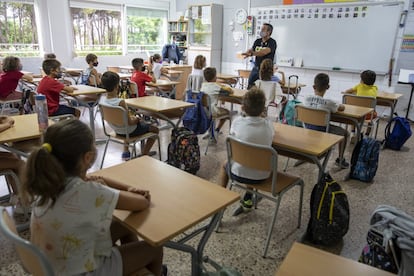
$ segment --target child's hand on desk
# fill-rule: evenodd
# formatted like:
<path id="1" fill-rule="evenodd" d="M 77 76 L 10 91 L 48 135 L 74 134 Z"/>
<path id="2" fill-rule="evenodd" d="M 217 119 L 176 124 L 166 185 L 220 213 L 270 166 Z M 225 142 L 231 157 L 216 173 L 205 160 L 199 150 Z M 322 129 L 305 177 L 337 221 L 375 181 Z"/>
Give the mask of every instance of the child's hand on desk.
<path id="1" fill-rule="evenodd" d="M 139 194 L 143 196 L 149 201 L 151 201 L 151 196 L 149 191 L 147 190 L 142 190 L 138 188 L 134 187 L 129 187 L 127 191 L 134 193 L 135 193 Z"/>
<path id="2" fill-rule="evenodd" d="M 104 178 L 101 176 L 86 176 L 85 179 L 85 181 L 90 181 L 97 182 L 99 183 L 107 186 L 107 184 L 105 182 Z"/>

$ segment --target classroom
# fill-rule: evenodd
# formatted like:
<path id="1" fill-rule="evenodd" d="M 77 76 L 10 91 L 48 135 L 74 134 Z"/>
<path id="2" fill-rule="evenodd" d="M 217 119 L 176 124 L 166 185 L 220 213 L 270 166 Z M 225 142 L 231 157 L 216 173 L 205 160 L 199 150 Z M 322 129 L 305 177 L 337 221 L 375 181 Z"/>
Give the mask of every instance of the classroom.
<path id="1" fill-rule="evenodd" d="M 401 220 L 414 225 L 414 191 L 411 186 L 414 139 L 408 139 L 399 151 L 379 146 L 378 168 L 372 181 L 366 182 L 348 177 L 354 168 L 351 158 L 361 134 L 380 142 L 384 141 L 388 122 L 399 116 L 411 131 L 414 114 L 411 101 L 414 90 L 414 0 L 361 1 L 327 0 L 242 0 L 238 1 L 206 0 L 1 0 L 0 5 L 0 90 L 1 126 L 13 120 L 5 130 L 0 126 L 0 210 L 6 210 L 0 217 L 0 275 L 30 275 L 32 270 L 18 253 L 8 235 L 3 233 L 4 214 L 9 213 L 14 220 L 21 238 L 44 244 L 47 257 L 53 245 L 42 240 L 45 236 L 32 236 L 33 225 L 41 226 L 42 217 L 16 210 L 20 200 L 10 179 L 19 172 L 7 166 L 2 154 L 10 154 L 22 163 L 36 162 L 33 152 L 53 152 L 58 146 L 41 133 L 53 127 L 66 124 L 80 129 L 60 139 L 78 138 L 80 143 L 69 145 L 65 150 L 79 152 L 90 138 L 92 142 L 76 161 L 81 169 L 80 182 L 102 181 L 121 192 L 105 187 L 106 193 L 93 205 L 112 209 L 100 221 L 106 240 L 114 231 L 110 222 L 133 234 L 119 240 L 105 258 L 119 256 L 124 274 L 135 275 L 389 275 L 396 274 L 357 262 L 366 248 L 371 216 L 379 205 L 391 206 L 406 213 L 410 219 Z M 276 76 L 274 98 L 259 117 L 275 132 L 269 142 L 259 142 L 276 152 L 277 182 L 281 173 L 290 175 L 296 181 L 276 191 L 268 187 L 251 198 L 247 209 L 244 185 L 223 185 L 224 164 L 230 159 L 229 151 L 244 150 L 233 136 L 240 121 L 250 117 L 245 95 L 251 95 L 249 76 L 257 75 L 254 87 L 265 90 L 262 70 L 255 65 L 260 51 L 272 48 L 262 37 L 276 41 L 277 48 L 262 55 L 274 54 L 271 64 L 272 78 Z M 349 228 L 340 240 L 330 245 L 309 241 L 308 223 L 312 217 L 311 196 L 315 184 L 322 182 L 325 171 L 329 173 L 345 192 L 349 206 Z M 336 110 L 328 111 L 328 120 L 320 131 L 292 126 L 283 110 L 292 100 L 305 105 L 319 94 L 315 77 L 328 75 L 329 79 L 321 95 L 328 101 L 336 103 Z M 214 120 L 190 135 L 198 140 L 191 152 L 199 151 L 199 156 L 186 163 L 173 155 L 174 132 L 189 124 L 189 110 L 199 110 L 196 100 L 188 100 L 187 90 L 204 91 L 208 101 L 199 100 L 201 109 Z M 363 81 L 361 72 L 369 70 L 375 72 L 376 97 L 374 106 L 362 107 L 347 101 L 348 91 Z M 19 77 L 17 98 L 2 98 L 2 76 L 7 70 L 9 56 L 17 57 Z M 118 275 L 101 264 L 95 269 L 104 254 L 87 261 L 87 253 L 78 251 L 85 270 L 95 270 L 95 275 Z M 59 265 L 49 274 L 44 271 L 39 275 L 72 275 L 83 270 L 67 269 L 57 255 L 52 262 Z M 59 84 L 57 103 L 51 104 L 56 99 L 42 91 L 44 79 L 51 79 Z M 45 114 L 49 128 L 39 131 L 41 114 L 37 107 L 46 94 L 49 114 Z M 244 152 L 238 157 L 232 151 L 232 156 L 257 168 L 267 155 L 250 156 Z M 122 246 L 127 238 L 147 248 L 124 250 Z M 214 74 L 211 81 L 220 88 L 213 97 L 202 89 L 212 87 L 209 74 Z M 346 138 L 331 130 L 344 127 L 351 134 Z M 157 256 L 142 269 L 132 269 L 153 256 Z M 127 208 L 118 207 L 136 198 L 140 199 Z M 261 134 L 254 139 L 264 141 L 266 131 L 260 128 Z M 16 183 L 41 183 L 22 178 Z M 402 256 L 387 252 L 390 257 L 398 256 L 397 267 Z M 84 124 L 87 136 L 79 137 Z M 116 134 L 116 139 L 109 139 L 109 132 Z M 53 227 L 66 221 L 57 219 Z M 405 272 L 414 274 L 408 264 Z M 114 121 L 115 111 L 122 115 Z M 243 172 L 238 178 L 250 178 Z M 195 67 L 202 57 L 201 68 Z M 139 75 L 142 83 L 133 78 Z M 134 135 L 129 129 L 134 124 Z M 345 110 L 338 109 L 343 102 Z"/>

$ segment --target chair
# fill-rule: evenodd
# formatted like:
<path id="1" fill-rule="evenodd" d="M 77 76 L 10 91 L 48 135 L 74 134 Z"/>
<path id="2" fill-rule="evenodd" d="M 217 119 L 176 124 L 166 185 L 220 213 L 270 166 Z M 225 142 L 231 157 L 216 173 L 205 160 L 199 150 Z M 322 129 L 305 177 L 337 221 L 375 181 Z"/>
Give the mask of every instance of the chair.
<path id="1" fill-rule="evenodd" d="M 240 88 L 243 89 L 247 89 L 248 81 L 248 79 L 250 75 L 251 70 L 242 69 L 238 69 L 239 83 Z"/>
<path id="2" fill-rule="evenodd" d="M 196 92 L 200 91 L 202 84 L 204 81 L 204 77 L 200 75 L 194 75 L 190 74 L 187 80 L 186 91 L 191 90 L 194 92 Z"/>
<path id="3" fill-rule="evenodd" d="M 371 134 L 370 127 L 375 125 L 375 134 L 374 138 L 378 137 L 377 136 L 378 129 L 379 125 L 379 117 L 374 117 L 376 113 L 375 111 L 376 105 L 376 99 L 375 97 L 363 96 L 359 96 L 351 94 L 344 94 L 343 97 L 343 103 L 353 105 L 365 107 L 369 107 L 374 109 L 373 111 L 368 118 L 365 119 L 365 125 L 367 125 L 367 131 L 370 135 Z"/>
<path id="4" fill-rule="evenodd" d="M 0 102 L 1 108 L 0 115 L 3 115 L 4 111 L 5 111 L 6 107 L 12 107 L 17 103 L 21 103 L 21 99 L 5 100 L 1 100 L 0 98 Z"/>
<path id="5" fill-rule="evenodd" d="M 130 91 L 131 97 L 136 97 L 137 99 L 139 95 L 138 92 L 138 88 L 137 83 L 133 81 L 129 81 L 130 83 Z"/>
<path id="6" fill-rule="evenodd" d="M 298 218 L 298 228 L 300 228 L 301 222 L 303 195 L 304 183 L 301 178 L 284 173 L 278 171 L 277 165 L 278 163 L 278 155 L 275 149 L 270 146 L 261 145 L 245 142 L 231 136 L 228 136 L 226 140 L 228 162 L 229 166 L 227 166 L 230 183 L 229 190 L 234 186 L 253 193 L 257 197 L 261 197 L 272 201 L 275 203 L 275 207 L 269 227 L 267 236 L 264 247 L 263 257 L 266 257 L 267 252 L 270 240 L 276 220 L 279 207 L 282 196 L 289 190 L 297 185 L 300 187 L 299 211 Z M 270 171 L 271 175 L 260 184 L 251 185 L 238 182 L 232 178 L 231 169 L 231 165 L 236 162 L 247 168 L 264 171 Z"/>
<path id="7" fill-rule="evenodd" d="M 131 137 L 127 134 L 123 136 L 117 134 L 113 131 L 109 131 L 106 125 L 107 123 L 118 127 L 122 127 L 125 129 L 125 133 L 128 133 L 127 129 L 128 125 L 128 117 L 129 115 L 127 110 L 120 106 L 114 106 L 99 104 L 99 108 L 101 113 L 102 123 L 104 132 L 107 138 L 105 143 L 105 147 L 100 167 L 102 169 L 109 142 L 110 141 L 125 145 L 125 144 L 132 145 L 132 157 L 136 157 L 136 142 L 142 142 L 149 138 L 157 138 L 158 142 L 159 159 L 161 160 L 161 152 L 159 136 L 158 134 L 149 132 L 138 136 Z"/>
<path id="8" fill-rule="evenodd" d="M 231 115 L 230 113 L 221 115 L 213 115 L 212 112 L 212 105 L 210 96 L 206 93 L 204 93 L 202 100 L 203 108 L 204 106 L 207 111 L 207 116 L 211 116 L 212 120 L 211 118 L 210 126 L 208 130 L 208 138 L 209 142 L 207 144 L 205 152 L 205 155 L 207 155 L 208 150 L 210 142 L 210 141 L 217 142 L 216 138 L 215 127 L 215 122 L 216 120 L 227 119 L 229 120 L 229 128 L 231 125 Z"/>
<path id="9" fill-rule="evenodd" d="M 51 276 L 55 275 L 53 268 L 49 261 L 43 252 L 38 248 L 30 242 L 20 237 L 17 233 L 16 228 L 14 222 L 4 207 L 0 207 L 0 232 L 9 240 L 16 246 L 16 250 L 22 263 L 24 268 L 31 274 L 37 276 Z"/>

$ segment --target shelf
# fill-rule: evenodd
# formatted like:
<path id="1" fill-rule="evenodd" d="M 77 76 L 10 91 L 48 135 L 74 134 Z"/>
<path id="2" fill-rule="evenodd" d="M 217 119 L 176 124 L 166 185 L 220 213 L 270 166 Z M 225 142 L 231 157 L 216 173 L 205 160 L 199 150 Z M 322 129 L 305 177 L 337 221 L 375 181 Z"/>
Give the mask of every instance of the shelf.
<path id="1" fill-rule="evenodd" d="M 211 32 L 190 32 L 190 34 L 201 34 L 210 35 L 213 33 Z"/>

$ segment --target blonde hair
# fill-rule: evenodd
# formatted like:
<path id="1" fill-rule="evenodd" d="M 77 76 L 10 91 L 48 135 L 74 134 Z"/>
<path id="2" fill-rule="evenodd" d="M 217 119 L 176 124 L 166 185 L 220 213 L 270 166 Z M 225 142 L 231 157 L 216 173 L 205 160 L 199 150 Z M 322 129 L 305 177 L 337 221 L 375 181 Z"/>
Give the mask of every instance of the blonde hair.
<path id="1" fill-rule="evenodd" d="M 203 69 L 206 65 L 206 58 L 202 55 L 197 55 L 194 61 L 194 66 L 193 64 L 194 69 Z"/>
<path id="2" fill-rule="evenodd" d="M 273 61 L 270 59 L 266 59 L 264 60 L 263 60 L 260 66 L 259 74 L 261 80 L 270 81 L 273 74 Z"/>

